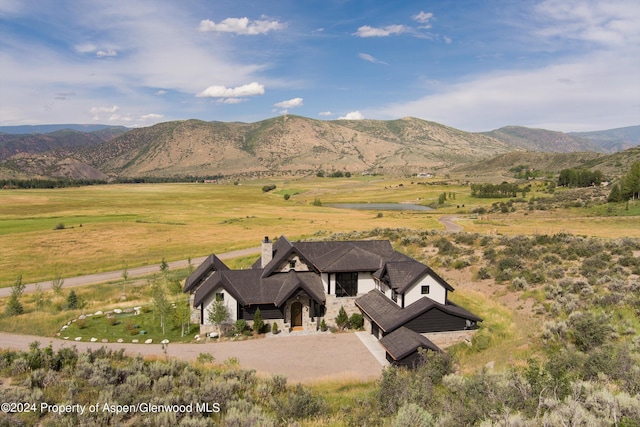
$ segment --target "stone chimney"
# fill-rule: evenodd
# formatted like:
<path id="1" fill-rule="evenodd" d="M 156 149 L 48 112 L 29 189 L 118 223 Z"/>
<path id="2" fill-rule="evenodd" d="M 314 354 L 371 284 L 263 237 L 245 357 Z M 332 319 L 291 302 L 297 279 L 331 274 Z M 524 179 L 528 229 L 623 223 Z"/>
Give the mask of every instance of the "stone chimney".
<path id="1" fill-rule="evenodd" d="M 270 241 L 268 236 L 265 236 L 264 240 L 262 241 L 261 268 L 265 268 L 268 263 L 273 259 L 273 243 Z"/>

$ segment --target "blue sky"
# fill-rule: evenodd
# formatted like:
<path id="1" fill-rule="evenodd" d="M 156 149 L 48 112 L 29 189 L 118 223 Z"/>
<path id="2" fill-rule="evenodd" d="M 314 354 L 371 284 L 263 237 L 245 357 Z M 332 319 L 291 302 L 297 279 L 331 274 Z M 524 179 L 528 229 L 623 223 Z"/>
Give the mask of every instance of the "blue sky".
<path id="1" fill-rule="evenodd" d="M 469 131 L 486 131 L 510 124 L 564 131 L 598 130 L 640 124 L 640 3 L 636 0 L 525 0 L 351 1 L 347 0 L 261 1 L 133 1 L 0 0 L 0 125 L 60 123 L 99 123 L 131 126 L 147 126 L 168 120 L 189 119 L 254 122 L 287 113 L 325 120 L 344 118 L 385 120 L 412 116 Z"/>

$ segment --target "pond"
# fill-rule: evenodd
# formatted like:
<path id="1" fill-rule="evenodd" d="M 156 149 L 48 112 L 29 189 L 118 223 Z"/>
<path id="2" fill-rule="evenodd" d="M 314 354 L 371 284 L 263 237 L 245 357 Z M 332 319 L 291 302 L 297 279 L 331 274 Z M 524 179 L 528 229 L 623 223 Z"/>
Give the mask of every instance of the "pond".
<path id="1" fill-rule="evenodd" d="M 431 211 L 435 209 L 427 206 L 418 205 L 414 204 L 394 203 L 336 203 L 334 204 L 328 204 L 327 206 L 344 209 L 369 210 L 395 210 L 402 211 L 400 210 L 421 211 Z"/>

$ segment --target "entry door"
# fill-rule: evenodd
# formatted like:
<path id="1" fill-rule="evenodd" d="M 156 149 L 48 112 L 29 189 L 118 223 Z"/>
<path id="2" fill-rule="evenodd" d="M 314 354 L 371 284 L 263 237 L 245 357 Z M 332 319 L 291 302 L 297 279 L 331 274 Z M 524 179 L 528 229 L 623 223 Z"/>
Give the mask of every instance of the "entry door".
<path id="1" fill-rule="evenodd" d="M 302 304 L 299 302 L 294 302 L 291 306 L 292 327 L 301 327 L 302 325 Z"/>

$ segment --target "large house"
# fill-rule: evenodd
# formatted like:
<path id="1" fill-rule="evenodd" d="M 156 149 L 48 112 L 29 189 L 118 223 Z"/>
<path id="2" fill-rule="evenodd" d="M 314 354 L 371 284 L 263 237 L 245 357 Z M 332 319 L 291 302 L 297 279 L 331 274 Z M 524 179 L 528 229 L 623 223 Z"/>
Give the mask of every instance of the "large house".
<path id="1" fill-rule="evenodd" d="M 344 307 L 348 313 L 361 312 L 365 320 L 365 328 L 379 340 L 387 350 L 387 358 L 391 363 L 408 364 L 415 357 L 417 348 L 438 348 L 425 337 L 425 333 L 475 329 L 480 318 L 449 301 L 448 294 L 454 289 L 429 267 L 393 249 L 389 241 L 378 240 L 318 242 L 292 242 L 283 236 L 273 242 L 267 237 L 262 241 L 262 255 L 250 269 L 230 270 L 216 255 L 210 255 L 185 281 L 184 292 L 191 292 L 195 316 L 199 321 L 201 334 L 214 330 L 207 313 L 215 300 L 223 300 L 231 315 L 231 322 L 244 318 L 250 324 L 258 307 L 266 323 L 277 323 L 281 331 L 317 330 L 323 318 L 328 325 L 333 324 L 340 308 Z"/>

